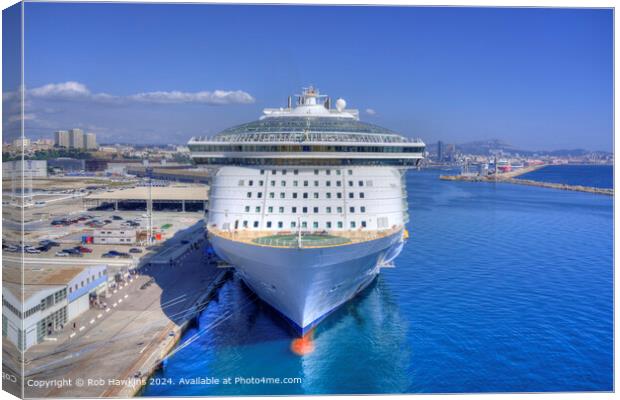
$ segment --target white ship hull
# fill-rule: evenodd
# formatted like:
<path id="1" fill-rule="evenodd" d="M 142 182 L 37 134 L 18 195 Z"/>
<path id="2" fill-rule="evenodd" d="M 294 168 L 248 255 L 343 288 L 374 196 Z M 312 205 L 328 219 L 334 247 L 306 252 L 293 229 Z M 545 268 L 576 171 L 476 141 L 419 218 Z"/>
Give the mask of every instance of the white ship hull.
<path id="1" fill-rule="evenodd" d="M 389 236 L 361 243 L 321 248 L 277 248 L 243 243 L 212 235 L 210 240 L 217 255 L 232 265 L 244 281 L 259 297 L 278 311 L 291 323 L 298 333 L 305 334 L 330 313 L 349 300 L 371 283 L 385 263 L 391 262 L 402 248 L 402 230 Z"/>

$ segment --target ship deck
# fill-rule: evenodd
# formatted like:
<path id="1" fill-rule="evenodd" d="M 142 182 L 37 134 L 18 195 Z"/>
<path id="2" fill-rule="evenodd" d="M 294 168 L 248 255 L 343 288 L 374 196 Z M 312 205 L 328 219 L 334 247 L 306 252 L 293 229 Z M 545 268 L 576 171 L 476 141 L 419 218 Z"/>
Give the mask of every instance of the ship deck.
<path id="1" fill-rule="evenodd" d="M 302 248 L 318 248 L 339 246 L 365 242 L 382 238 L 392 235 L 403 229 L 401 226 L 385 230 L 377 231 L 365 231 L 359 230 L 307 232 L 302 233 Z M 211 226 L 208 230 L 210 234 L 231 240 L 252 245 L 279 248 L 295 248 L 299 247 L 298 234 L 290 231 L 282 231 L 274 234 L 274 231 L 258 230 L 248 230 L 226 231 L 221 230 Z"/>

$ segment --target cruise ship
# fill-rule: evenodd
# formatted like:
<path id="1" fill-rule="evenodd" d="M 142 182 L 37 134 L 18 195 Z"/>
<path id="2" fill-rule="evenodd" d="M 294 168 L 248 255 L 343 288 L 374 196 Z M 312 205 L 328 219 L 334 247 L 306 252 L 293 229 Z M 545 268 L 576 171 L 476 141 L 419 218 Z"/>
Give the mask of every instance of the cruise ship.
<path id="1" fill-rule="evenodd" d="M 390 266 L 401 250 L 408 236 L 405 225 L 408 221 L 405 170 L 417 165 L 423 157 L 426 145 L 419 139 L 411 139 L 376 125 L 360 121 L 358 110 L 348 109 L 343 98 L 334 101 L 310 86 L 294 97 L 289 97 L 287 107 L 266 109 L 258 120 L 229 128 L 211 137 L 192 138 L 188 144 L 192 159 L 198 164 L 215 169 L 209 191 L 209 208 L 206 224 L 210 241 L 217 255 L 232 266 L 244 282 L 263 300 L 282 314 L 301 335 L 305 334 L 333 311 L 355 296 L 371 283 L 383 267 Z"/>

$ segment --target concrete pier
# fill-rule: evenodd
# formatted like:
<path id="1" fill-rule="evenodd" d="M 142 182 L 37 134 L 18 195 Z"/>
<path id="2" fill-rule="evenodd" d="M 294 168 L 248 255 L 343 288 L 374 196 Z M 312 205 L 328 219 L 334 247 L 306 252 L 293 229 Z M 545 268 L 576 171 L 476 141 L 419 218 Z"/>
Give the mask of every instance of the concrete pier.
<path id="1" fill-rule="evenodd" d="M 203 236 L 192 236 L 193 240 L 182 254 L 175 253 L 175 259 L 169 264 L 149 263 L 139 267 L 139 274 L 124 282 L 108 298 L 109 310 L 91 309 L 75 320 L 76 326 L 65 327 L 65 332 L 50 343 L 38 345 L 26 354 L 25 366 L 25 397 L 129 397 L 138 393 L 169 351 L 174 347 L 189 324 L 207 304 L 230 274 L 230 270 L 217 268 L 216 261 L 206 258 L 204 248 L 207 243 Z M 66 385 L 47 387 L 41 383 L 52 382 L 61 378 L 71 383 Z"/>
<path id="2" fill-rule="evenodd" d="M 443 175 L 439 176 L 440 180 L 453 181 L 480 182 L 497 183 L 503 183 L 516 184 L 554 189 L 583 192 L 613 196 L 614 192 L 613 189 L 590 187 L 578 185 L 571 185 L 556 183 L 544 182 L 522 179 L 518 179 L 515 177 L 540 169 L 546 165 L 537 165 L 498 175 L 484 176 Z"/>

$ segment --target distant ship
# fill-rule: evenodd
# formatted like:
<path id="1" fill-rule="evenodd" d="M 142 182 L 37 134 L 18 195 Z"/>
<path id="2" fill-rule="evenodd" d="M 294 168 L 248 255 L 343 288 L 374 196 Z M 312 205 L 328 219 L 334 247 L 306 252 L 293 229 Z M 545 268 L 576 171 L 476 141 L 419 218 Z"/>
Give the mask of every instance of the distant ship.
<path id="1" fill-rule="evenodd" d="M 404 177 L 407 168 L 415 167 L 423 157 L 426 145 L 419 139 L 409 139 L 382 127 L 359 121 L 359 111 L 346 108 L 344 99 L 338 99 L 332 109 L 332 100 L 311 86 L 296 96 L 296 105 L 289 96 L 287 108 L 265 109 L 259 120 L 230 128 L 210 138 L 192 138 L 188 144 L 193 160 L 197 163 L 217 168 L 210 187 L 207 226 L 210 241 L 217 255 L 233 266 L 240 277 L 259 297 L 282 314 L 300 334 L 305 334 L 331 312 L 352 298 L 370 284 L 384 266 L 389 266 L 400 252 L 408 236 L 405 226 L 408 220 L 407 194 Z"/>

